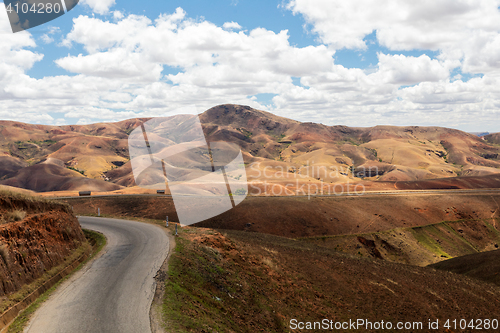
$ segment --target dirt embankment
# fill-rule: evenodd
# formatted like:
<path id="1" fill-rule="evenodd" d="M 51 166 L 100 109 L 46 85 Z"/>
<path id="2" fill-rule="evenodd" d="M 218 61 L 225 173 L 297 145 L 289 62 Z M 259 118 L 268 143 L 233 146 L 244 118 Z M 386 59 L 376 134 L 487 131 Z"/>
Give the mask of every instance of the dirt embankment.
<path id="1" fill-rule="evenodd" d="M 3 224 L 0 225 L 0 296 L 12 293 L 43 275 L 48 270 L 62 263 L 65 257 L 81 245 L 85 238 L 77 220 L 71 211 L 70 207 L 56 202 L 41 199 L 37 199 L 26 196 L 0 193 L 0 213 Z"/>
<path id="2" fill-rule="evenodd" d="M 78 197 L 60 200 L 71 206 L 76 215 L 97 215 L 99 210 L 101 216 L 123 217 L 122 218 L 130 217 L 163 220 L 169 215 L 169 221 L 178 221 L 178 219 L 173 201 L 170 197 L 162 197 L 143 195 L 124 195 L 126 196 L 106 197 Z"/>

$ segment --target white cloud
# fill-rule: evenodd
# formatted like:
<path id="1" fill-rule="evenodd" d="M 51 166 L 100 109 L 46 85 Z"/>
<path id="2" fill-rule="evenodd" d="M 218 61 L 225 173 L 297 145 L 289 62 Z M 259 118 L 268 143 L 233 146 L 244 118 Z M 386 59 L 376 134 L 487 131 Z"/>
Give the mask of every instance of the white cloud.
<path id="1" fill-rule="evenodd" d="M 223 103 L 236 103 L 266 109 L 283 116 L 305 121 L 358 126 L 370 126 L 378 124 L 409 125 L 436 125 L 460 127 L 466 129 L 491 130 L 491 128 L 471 128 L 476 124 L 470 119 L 485 119 L 481 123 L 487 126 L 496 126 L 500 104 L 499 35 L 494 10 L 487 11 L 492 1 L 486 0 L 472 9 L 471 2 L 439 0 L 434 6 L 428 1 L 414 3 L 385 0 L 375 5 L 370 1 L 344 2 L 309 0 L 317 6 L 312 8 L 307 2 L 297 0 L 290 3 L 289 8 L 305 16 L 324 43 L 300 48 L 290 44 L 288 31 L 273 32 L 264 28 L 242 31 L 238 23 L 228 22 L 220 26 L 204 20 L 191 20 L 180 7 L 174 13 L 161 15 L 154 21 L 144 16 L 116 14 L 100 18 L 80 16 L 73 20 L 73 29 L 64 37 L 64 46 L 78 45 L 84 48 L 83 54 L 72 54 L 73 48 L 68 48 L 69 54 L 56 60 L 58 66 L 76 75 L 47 76 L 42 79 L 30 78 L 25 72 L 44 56 L 33 51 L 37 44 L 28 32 L 16 33 L 14 39 L 7 21 L 0 20 L 1 28 L 9 32 L 0 43 L 0 115 L 18 113 L 16 120 L 41 121 L 60 123 L 77 121 L 81 123 L 170 114 L 181 107 L 195 104 L 202 110 Z M 426 47 L 439 51 L 437 58 L 378 53 L 378 65 L 370 69 L 346 68 L 334 62 L 335 48 L 365 48 L 363 38 L 375 30 L 378 42 L 394 50 Z M 266 106 L 256 98 L 260 94 L 274 94 L 272 106 Z M 481 76 L 464 81 L 469 73 L 485 73 Z M 300 78 L 300 85 L 294 85 L 293 78 Z M 482 21 L 477 18 L 479 12 L 485 14 Z M 330 2 L 338 5 L 333 13 Z M 458 66 L 462 69 L 461 75 L 454 71 Z"/>
<path id="2" fill-rule="evenodd" d="M 45 44 L 49 44 L 53 42 L 55 40 L 47 34 L 44 34 L 40 37 Z"/>
<path id="3" fill-rule="evenodd" d="M 93 121 L 89 118 L 80 118 L 76 123 L 76 125 L 85 125 L 93 123 L 91 122 Z"/>
<path id="4" fill-rule="evenodd" d="M 0 33 L 1 37 L 0 46 L 0 115 L 2 119 L 13 119 L 13 113 L 9 107 L 9 99 L 14 97 L 8 88 L 13 84 L 17 84 L 29 77 L 24 73 L 33 67 L 36 62 L 42 60 L 43 55 L 30 50 L 36 46 L 35 41 L 29 33 L 24 31 L 13 34 L 8 19 L 6 11 L 0 10 Z M 34 113 L 24 112 L 23 119 L 37 122 L 43 119 L 47 120 L 46 114 L 35 111 Z"/>
<path id="5" fill-rule="evenodd" d="M 448 79 L 451 67 L 447 69 L 445 65 L 434 59 L 430 59 L 426 54 L 419 57 L 409 57 L 401 55 L 391 55 L 379 54 L 379 71 L 372 75 L 377 76 L 380 82 L 402 85 L 412 85 L 429 81 L 435 82 Z"/>
<path id="6" fill-rule="evenodd" d="M 435 50 L 461 42 L 463 35 L 479 30 L 490 31 L 497 31 L 500 26 L 500 15 L 498 11 L 499 1 L 495 0 L 485 0 L 481 1 L 469 0 L 433 0 L 411 1 L 387 0 L 374 1 L 368 0 L 354 0 L 350 1 L 334 0 L 290 0 L 286 6 L 296 14 L 302 14 L 320 36 L 324 42 L 332 45 L 337 48 L 366 48 L 363 37 L 377 30 L 377 37 L 382 44 L 392 49 L 400 50 L 417 49 L 431 49 Z"/>
<path id="7" fill-rule="evenodd" d="M 51 36 L 53 35 L 60 32 L 60 28 L 51 26 L 48 29 L 49 31 L 40 37 L 42 41 L 46 44 L 49 44 L 53 42 L 54 40 L 55 39 Z"/>
<path id="8" fill-rule="evenodd" d="M 223 24 L 223 28 L 229 30 L 240 30 L 243 28 L 236 22 L 230 21 L 232 22 L 226 22 Z"/>
<path id="9" fill-rule="evenodd" d="M 162 65 L 149 62 L 141 53 L 131 53 L 125 49 L 115 49 L 111 51 L 96 53 L 86 56 L 79 55 L 77 56 L 70 56 L 56 60 L 57 65 L 71 72 L 95 76 L 126 80 L 131 79 L 135 82 L 142 81 L 157 81 L 160 77 L 162 69 Z"/>
<path id="10" fill-rule="evenodd" d="M 201 85 L 222 85 L 226 82 L 244 81 L 251 83 L 251 76 L 269 76 L 265 81 L 279 80 L 278 76 L 299 76 L 332 69 L 332 53 L 324 45 L 301 48 L 292 47 L 289 43 L 287 30 L 276 33 L 262 28 L 254 29 L 249 33 L 228 31 L 207 21 L 197 22 L 184 19 L 185 13 L 179 8 L 174 14 L 161 16 L 154 23 L 142 16 L 129 16 L 116 23 L 112 23 L 83 16 L 74 19 L 74 26 L 66 39 L 66 43 L 79 43 L 88 51 L 89 55 L 70 56 L 57 60 L 58 65 L 72 72 L 95 76 L 106 77 L 137 78 L 141 73 L 156 81 L 162 65 L 181 68 L 187 72 L 168 77 L 176 83 L 186 83 L 190 80 L 198 81 Z M 206 75 L 210 72 L 216 76 Z"/>
<path id="11" fill-rule="evenodd" d="M 500 22 L 499 0 L 430 0 L 414 1 L 382 0 L 378 1 L 364 0 L 343 1 L 339 0 L 290 0 L 286 6 L 296 14 L 302 14 L 323 42 L 334 48 L 366 49 L 365 37 L 375 31 L 378 43 L 392 50 L 428 50 L 439 51 L 441 60 L 464 60 L 462 70 L 475 73 L 500 70 L 499 42 Z"/>
<path id="12" fill-rule="evenodd" d="M 113 11 L 113 17 L 115 20 L 119 20 L 123 18 L 125 16 L 119 11 Z"/>
<path id="13" fill-rule="evenodd" d="M 90 7 L 95 13 L 100 14 L 106 14 L 108 13 L 110 8 L 115 4 L 115 0 L 81 0 L 79 4 L 84 4 Z"/>
<path id="14" fill-rule="evenodd" d="M 54 125 L 58 126 L 62 126 L 67 125 L 67 123 L 66 119 L 62 118 L 58 118 L 53 122 L 54 124 Z"/>
<path id="15" fill-rule="evenodd" d="M 36 47 L 35 41 L 29 33 L 24 31 L 13 34 L 8 19 L 6 11 L 0 10 L 0 33 L 1 37 L 0 46 L 0 59 L 5 66 L 4 69 L 8 68 L 14 72 L 18 73 L 18 69 L 25 70 L 29 69 L 33 66 L 35 62 L 40 61 L 44 56 L 30 50 L 26 50 L 25 48 L 32 48 Z"/>

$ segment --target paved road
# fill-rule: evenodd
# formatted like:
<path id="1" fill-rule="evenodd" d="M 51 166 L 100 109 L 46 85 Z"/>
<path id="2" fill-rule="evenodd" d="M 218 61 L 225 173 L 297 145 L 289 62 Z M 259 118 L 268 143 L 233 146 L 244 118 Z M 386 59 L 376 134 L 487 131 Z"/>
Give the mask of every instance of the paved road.
<path id="1" fill-rule="evenodd" d="M 324 194 L 309 194 L 311 195 L 304 194 L 276 195 L 265 196 L 267 195 L 249 195 L 247 196 L 253 198 L 280 197 L 345 197 L 367 196 L 370 195 L 376 196 L 393 195 L 398 195 L 405 196 L 403 195 L 423 194 L 427 195 L 442 194 L 446 195 L 457 194 L 493 194 L 500 193 L 500 189 L 495 188 L 481 189 L 445 189 L 399 190 L 363 190 L 360 186 L 357 190 L 351 189 L 349 193 L 347 189 L 341 193 L 339 188 L 338 193 L 333 193 L 329 194 L 325 192 Z M 82 199 L 100 197 L 113 197 L 136 196 L 147 196 L 173 198 L 171 195 L 157 194 L 96 194 L 89 196 L 76 196 L 54 197 L 46 197 L 48 198 L 57 200 L 60 199 L 74 199 L 78 198 Z M 184 196 L 196 198 L 197 197 L 205 197 L 207 196 L 193 195 L 184 195 Z M 346 186 L 346 184 L 339 183 L 337 184 Z M 355 187 L 352 183 L 350 187 Z M 303 189 L 307 189 L 306 185 Z"/>
<path id="2" fill-rule="evenodd" d="M 80 217 L 79 221 L 83 228 L 99 231 L 107 237 L 107 243 L 102 255 L 64 282 L 49 299 L 37 310 L 24 332 L 45 333 L 81 333 L 85 332 L 108 333 L 146 333 L 151 332 L 150 325 L 149 312 L 155 289 L 154 277 L 166 257 L 169 247 L 169 241 L 164 231 L 154 225 L 124 220 L 89 217 Z"/>

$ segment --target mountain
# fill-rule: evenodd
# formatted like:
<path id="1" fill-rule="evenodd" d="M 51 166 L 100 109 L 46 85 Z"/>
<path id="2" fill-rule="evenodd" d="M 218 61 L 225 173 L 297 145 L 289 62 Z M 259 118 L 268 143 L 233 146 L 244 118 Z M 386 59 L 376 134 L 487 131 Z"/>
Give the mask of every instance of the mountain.
<path id="1" fill-rule="evenodd" d="M 377 166 L 380 172 L 376 176 L 376 180 L 411 180 L 426 179 L 465 175 L 469 176 L 490 174 L 499 172 L 500 160 L 497 155 L 500 148 L 473 135 L 458 130 L 436 127 L 423 127 L 413 126 L 409 127 L 377 126 L 369 128 L 352 128 L 344 126 L 329 126 L 312 123 L 302 123 L 279 117 L 247 107 L 231 105 L 223 105 L 208 110 L 199 117 L 207 130 L 209 140 L 224 139 L 236 142 L 255 160 L 267 159 L 274 162 L 284 162 L 285 164 L 326 166 L 340 169 L 346 166 L 352 166 L 359 169 L 363 167 Z"/>
<path id="2" fill-rule="evenodd" d="M 260 183 L 261 193 L 269 191 L 269 184 L 262 186 L 263 181 L 279 186 L 283 190 L 289 191 L 294 188 L 286 187 L 286 182 L 334 184 L 346 182 L 362 182 L 375 187 L 396 182 L 427 181 L 431 179 L 451 179 L 457 177 L 485 177 L 500 173 L 500 134 L 489 134 L 482 138 L 458 130 L 439 127 L 411 127 L 379 126 L 364 128 L 356 128 L 344 126 L 330 126 L 314 123 L 303 123 L 246 106 L 226 104 L 214 107 L 201 114 L 200 119 L 208 142 L 224 140 L 238 144 L 241 148 L 247 167 L 248 180 Z M 104 123 L 87 125 L 55 126 L 34 125 L 0 120 L 0 184 L 22 187 L 42 192 L 91 188 L 95 191 L 111 191 L 118 188 L 135 186 L 128 155 L 128 134 L 149 118 L 141 118 L 112 123 Z M 58 181 L 43 182 L 44 177 Z"/>
<path id="3" fill-rule="evenodd" d="M 20 187 L 40 192 L 70 190 L 112 191 L 122 187 L 106 181 L 104 172 L 125 164 L 128 160 L 128 134 L 148 118 L 127 120 L 115 123 L 96 124 L 86 125 L 56 126 L 34 125 L 8 121 L 0 121 L 0 184 Z"/>

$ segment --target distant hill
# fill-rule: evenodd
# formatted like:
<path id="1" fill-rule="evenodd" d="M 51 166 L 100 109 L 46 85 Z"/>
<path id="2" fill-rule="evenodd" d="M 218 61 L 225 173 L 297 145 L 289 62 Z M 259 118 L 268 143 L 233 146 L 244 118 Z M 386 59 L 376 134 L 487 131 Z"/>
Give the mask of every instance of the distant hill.
<path id="1" fill-rule="evenodd" d="M 224 140 L 236 143 L 240 146 L 246 163 L 258 162 L 247 170 L 249 180 L 260 181 L 265 167 L 268 182 L 298 179 L 303 182 L 323 182 L 329 184 L 350 181 L 405 182 L 469 176 L 482 177 L 500 173 L 500 134 L 489 134 L 483 138 L 457 130 L 439 127 L 411 127 L 379 126 L 364 128 L 355 128 L 344 126 L 329 126 L 313 123 L 303 123 L 245 106 L 227 104 L 213 107 L 199 116 L 209 142 Z M 0 120 L 0 184 L 23 187 L 39 191 L 92 188 L 96 191 L 108 191 L 115 188 L 135 186 L 129 161 L 127 137 L 132 130 L 149 118 L 141 118 L 112 123 L 104 123 L 87 125 L 55 126 L 34 125 Z M 47 182 L 42 185 L 34 179 L 64 177 L 64 181 Z M 29 182 L 22 179 L 28 174 L 32 175 Z M 43 164 L 57 167 L 34 167 Z"/>
<path id="2" fill-rule="evenodd" d="M 125 164 L 128 160 L 128 134 L 148 118 L 142 119 L 133 119 L 115 123 L 97 124 L 86 125 L 56 126 L 34 125 L 8 121 L 0 121 L 0 184 L 25 188 L 40 192 L 70 190 L 112 191 L 122 187 L 107 181 L 104 172 Z"/>
<path id="3" fill-rule="evenodd" d="M 471 134 L 475 135 L 479 137 L 483 137 L 490 134 L 489 132 L 468 132 Z"/>
<path id="4" fill-rule="evenodd" d="M 40 163 L 39 164 L 23 168 L 13 176 L 1 182 L 4 185 L 22 188 L 38 192 L 61 191 L 78 191 L 82 190 L 101 191 L 111 191 L 120 189 L 121 186 L 101 180 L 87 178 L 77 172 L 57 165 Z"/>
<path id="5" fill-rule="evenodd" d="M 488 143 L 500 145 L 500 133 L 491 133 L 493 134 L 489 134 L 484 137 L 485 141 L 489 142 Z"/>

